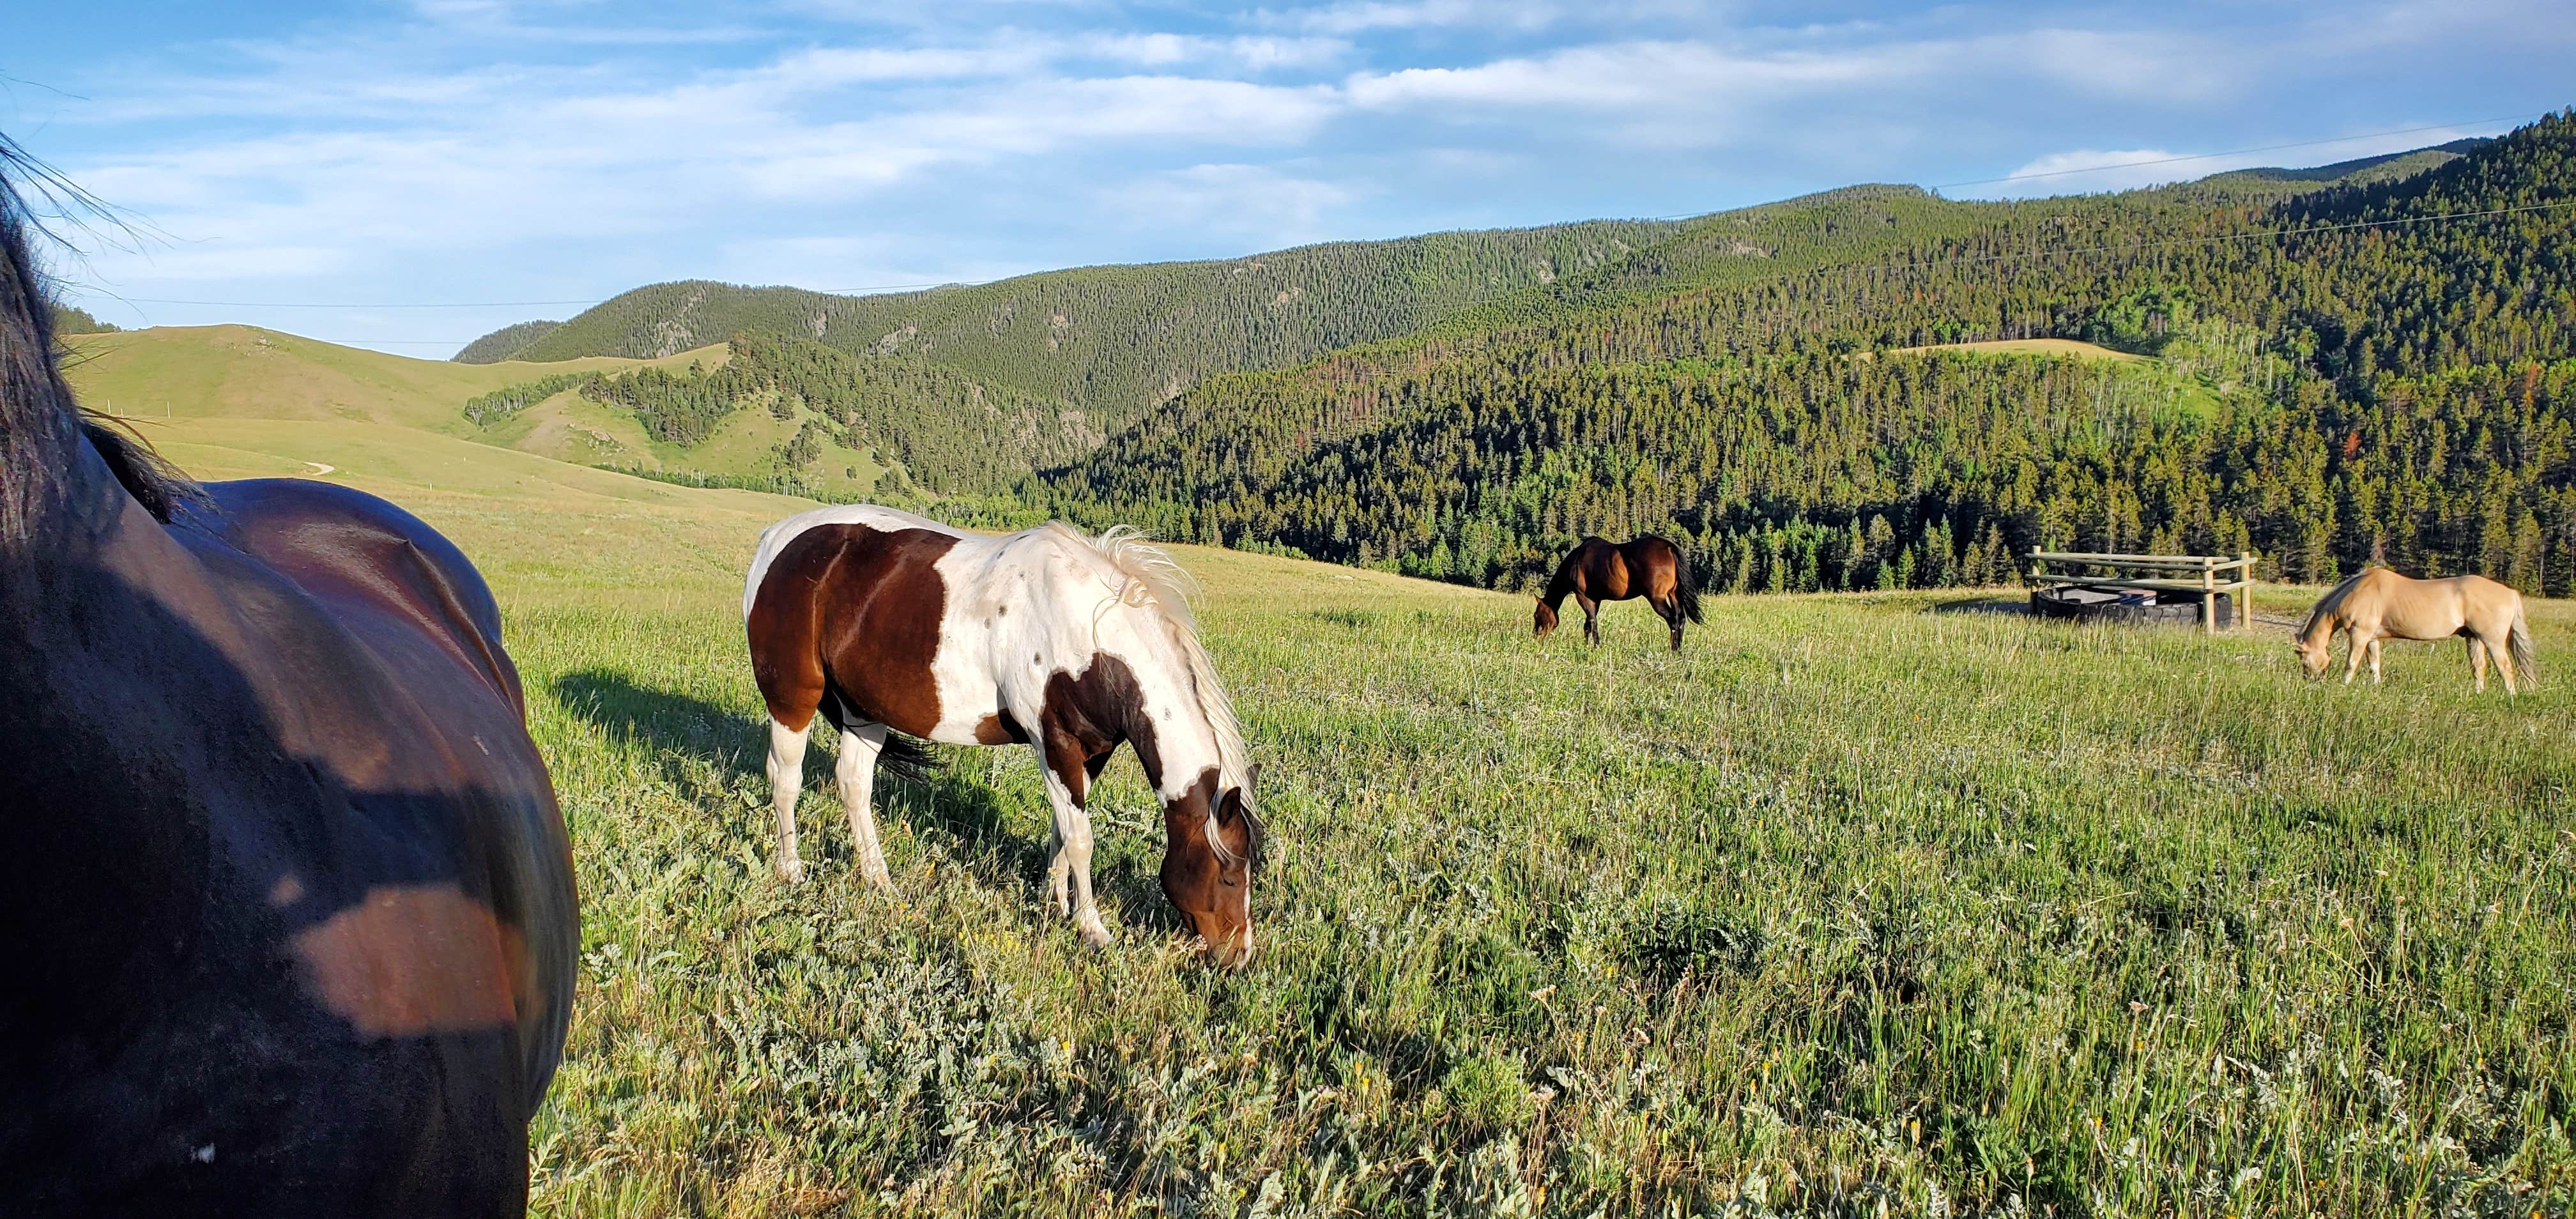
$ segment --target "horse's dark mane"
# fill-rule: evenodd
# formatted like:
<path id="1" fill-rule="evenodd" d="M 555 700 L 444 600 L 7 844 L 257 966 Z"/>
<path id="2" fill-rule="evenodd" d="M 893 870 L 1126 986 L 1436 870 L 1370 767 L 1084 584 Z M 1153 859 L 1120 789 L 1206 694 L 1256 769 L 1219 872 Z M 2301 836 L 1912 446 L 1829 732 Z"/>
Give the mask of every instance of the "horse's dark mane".
<path id="1" fill-rule="evenodd" d="M 28 201 L 29 190 L 75 209 L 104 214 L 103 207 L 0 135 L 0 540 L 24 538 L 46 505 L 64 493 L 64 475 L 75 467 L 77 440 L 84 435 L 124 489 L 157 518 L 166 522 L 179 503 L 203 500 L 203 492 L 120 419 L 75 407 L 74 396 L 60 374 L 60 351 L 52 328 L 50 287 L 35 260 L 31 235 L 41 230 Z"/>

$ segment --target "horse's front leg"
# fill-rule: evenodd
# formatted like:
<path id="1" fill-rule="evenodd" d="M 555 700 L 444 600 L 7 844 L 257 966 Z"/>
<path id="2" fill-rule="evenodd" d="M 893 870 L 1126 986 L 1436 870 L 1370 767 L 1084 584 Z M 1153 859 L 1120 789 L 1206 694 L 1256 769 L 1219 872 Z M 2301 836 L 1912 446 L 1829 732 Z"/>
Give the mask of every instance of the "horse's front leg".
<path id="1" fill-rule="evenodd" d="M 1045 767 L 1049 795 L 1054 817 L 1055 852 L 1049 866 L 1050 891 L 1060 910 L 1070 915 L 1082 939 L 1097 947 L 1107 947 L 1114 941 L 1097 912 L 1091 879 L 1092 831 L 1084 800 L 1088 785 L 1087 760 L 1077 751 L 1050 750 Z"/>
<path id="2" fill-rule="evenodd" d="M 1599 645 L 1600 639 L 1597 627 L 1597 613 L 1599 603 L 1590 597 L 1578 593 L 1576 599 L 1585 616 L 1585 632 L 1588 642 L 1595 646 Z"/>
<path id="3" fill-rule="evenodd" d="M 795 805 L 801 791 L 803 754 L 812 725 L 810 720 L 804 729 L 792 730 L 773 719 L 770 726 L 770 746 L 766 769 L 772 785 L 773 804 L 777 823 L 777 851 L 774 865 L 779 876 L 791 884 L 804 880 L 805 870 L 799 857 Z"/>
<path id="4" fill-rule="evenodd" d="M 2347 651 L 2347 670 L 2342 684 L 2350 685 L 2357 673 L 2371 645 L 2357 630 L 2346 633 Z"/>
<path id="5" fill-rule="evenodd" d="M 2473 676 L 2475 692 L 2482 694 L 2485 688 L 2488 663 L 2488 650 L 2482 638 L 2473 634 L 2466 637 L 2468 657 Z"/>
<path id="6" fill-rule="evenodd" d="M 2374 637 L 2367 646 L 2367 653 L 2369 668 L 2374 686 L 2384 684 L 2381 665 L 2383 640 Z"/>

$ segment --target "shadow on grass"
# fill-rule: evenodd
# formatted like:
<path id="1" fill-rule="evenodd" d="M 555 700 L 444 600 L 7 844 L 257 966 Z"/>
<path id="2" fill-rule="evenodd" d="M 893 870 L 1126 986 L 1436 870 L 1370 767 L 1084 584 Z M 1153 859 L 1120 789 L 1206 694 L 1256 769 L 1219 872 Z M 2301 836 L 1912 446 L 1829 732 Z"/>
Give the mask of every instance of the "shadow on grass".
<path id="1" fill-rule="evenodd" d="M 615 740 L 649 749 L 672 787 L 704 807 L 731 809 L 748 789 L 760 800 L 753 818 L 767 834 L 766 727 L 702 699 L 641 685 L 618 671 L 588 669 L 561 675 L 551 685 L 558 704 Z M 977 777 L 983 766 L 956 763 L 983 755 L 980 749 L 932 746 L 944 764 L 924 782 L 908 781 L 880 768 L 872 802 L 882 833 L 899 820 L 917 833 L 936 832 L 956 841 L 969 869 L 983 883 L 1002 890 L 1042 885 L 1050 853 L 1045 834 L 1030 838 L 1013 832 L 997 791 Z M 1181 927 L 1163 899 L 1155 873 L 1095 865 L 1095 889 L 1113 898 L 1130 926 L 1168 932 Z M 802 854 L 847 867 L 854 847 L 839 817 L 829 820 L 836 832 L 815 833 L 811 813 L 800 818 Z M 819 720 L 803 764 L 807 783 L 831 791 L 835 757 L 819 744 L 835 734 Z"/>
<path id="2" fill-rule="evenodd" d="M 2027 595 L 1976 594 L 1949 598 L 1936 602 L 1930 608 L 1930 612 L 1938 614 L 1993 614 L 2019 617 L 2031 615 Z"/>

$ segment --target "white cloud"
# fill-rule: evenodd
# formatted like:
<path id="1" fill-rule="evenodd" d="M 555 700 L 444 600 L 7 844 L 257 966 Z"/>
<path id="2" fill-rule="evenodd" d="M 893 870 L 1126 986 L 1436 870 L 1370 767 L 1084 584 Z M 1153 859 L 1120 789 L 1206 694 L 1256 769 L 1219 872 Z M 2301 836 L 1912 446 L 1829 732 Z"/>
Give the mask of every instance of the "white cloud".
<path id="1" fill-rule="evenodd" d="M 1280 11 L 1261 9 L 1256 18 L 1267 24 L 1284 25 L 1343 36 L 1375 31 L 1472 26 L 1526 31 L 1545 28 L 1559 20 L 1566 6 L 1544 0 L 1357 0 L 1313 9 Z"/>
<path id="2" fill-rule="evenodd" d="M 1116 221 L 1130 228 L 1176 227 L 1222 235 L 1226 239 L 1263 248 L 1309 243 L 1333 236 L 1326 217 L 1357 198 L 1353 188 L 1260 165 L 1236 163 L 1207 163 L 1156 175 L 1147 181 L 1110 187 L 1102 192 L 1101 207 Z"/>
<path id="3" fill-rule="evenodd" d="M 2329 164 L 2415 150 L 2472 136 L 2496 134 L 2494 130 L 2434 126 L 2363 135 L 2341 140 L 2299 142 L 2294 147 L 2193 154 L 2166 149 L 2074 150 L 2039 156 L 1992 182 L 1961 183 L 1960 196 L 1998 198 L 2115 191 L 2187 181 L 2242 169 Z"/>
<path id="4" fill-rule="evenodd" d="M 2403 69 L 2440 55 L 2554 82 L 2534 48 L 2576 40 L 2576 25 L 2497 43 L 2494 30 L 2536 15 L 2530 0 L 2476 3 L 2449 26 L 2419 0 L 2345 11 L 2055 13 L 2044 26 L 1951 7 L 1835 24 L 1781 24 L 1656 0 L 1348 0 L 1231 18 L 1081 2 L 854 9 L 840 28 L 771 7 L 752 25 L 691 31 L 582 1 L 422 0 L 407 16 L 292 28 L 276 39 L 166 48 L 134 38 L 90 75 L 49 80 L 96 102 L 47 102 L 38 151 L 176 239 L 143 257 L 101 252 L 88 274 L 140 296 L 533 299 L 693 275 L 805 282 L 969 279 L 1064 262 L 1206 252 L 1196 233 L 1245 248 L 1338 236 L 1740 204 L 1864 179 L 1942 181 L 2017 163 L 2032 177 L 1988 193 L 2100 190 L 2245 166 L 2340 159 L 2449 139 L 2444 132 L 2146 167 L 2135 162 L 2264 142 L 2239 116 L 2268 105 L 2291 137 L 2308 121 L 2397 108 L 2360 102 L 2422 82 Z M 2437 100 L 2407 108 L 2439 119 L 2512 108 Z"/>

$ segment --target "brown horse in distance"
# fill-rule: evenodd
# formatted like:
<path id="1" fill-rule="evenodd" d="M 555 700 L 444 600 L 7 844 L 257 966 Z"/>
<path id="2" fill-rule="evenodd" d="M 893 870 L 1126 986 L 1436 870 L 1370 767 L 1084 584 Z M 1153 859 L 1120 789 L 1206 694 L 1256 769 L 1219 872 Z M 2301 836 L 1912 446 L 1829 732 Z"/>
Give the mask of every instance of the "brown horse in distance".
<path id="1" fill-rule="evenodd" d="M 1657 535 L 1644 535 L 1625 543 L 1613 544 L 1599 537 L 1586 536 L 1561 562 L 1537 602 L 1534 627 L 1537 638 L 1545 639 L 1558 624 L 1558 607 L 1570 594 L 1584 612 L 1586 638 L 1596 646 L 1600 641 L 1597 626 L 1598 603 L 1643 597 L 1669 625 L 1671 649 L 1681 648 L 1684 621 L 1702 622 L 1699 598 L 1686 557 L 1675 544 Z"/>
<path id="2" fill-rule="evenodd" d="M 79 412 L 60 374 L 19 186 L 30 168 L 0 139 L 0 742 L 0 919 L 11 961 L 0 1018 L 0 1213 L 37 1215 L 506 1216 L 525 1212 L 528 1129 L 562 1051 L 579 946 L 570 848 L 546 770 L 530 738 L 493 598 L 465 556 L 427 525 L 383 500 L 325 483 L 266 479 L 196 487 L 131 437 Z"/>

